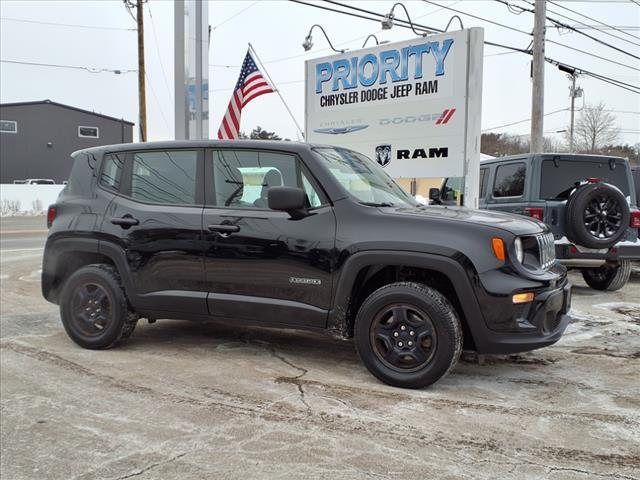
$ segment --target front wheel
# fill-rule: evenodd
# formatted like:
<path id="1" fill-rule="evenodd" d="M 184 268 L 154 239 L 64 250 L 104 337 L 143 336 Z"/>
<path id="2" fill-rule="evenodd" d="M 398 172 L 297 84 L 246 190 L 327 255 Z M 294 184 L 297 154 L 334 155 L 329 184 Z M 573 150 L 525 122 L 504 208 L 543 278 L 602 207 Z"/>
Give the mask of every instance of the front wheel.
<path id="1" fill-rule="evenodd" d="M 606 265 L 596 268 L 583 269 L 582 274 L 584 281 L 593 289 L 605 291 L 614 291 L 623 287 L 629 281 L 631 270 L 631 260 L 620 260 L 618 264 L 614 265 Z"/>
<path id="2" fill-rule="evenodd" d="M 355 343 L 358 354 L 369 371 L 380 380 L 390 385 L 405 388 L 421 388 L 432 384 L 449 373 L 458 361 L 462 348 L 462 330 L 456 311 L 449 301 L 437 290 L 421 284 L 409 282 L 399 282 L 382 287 L 374 292 L 364 301 L 357 314 L 355 326 Z"/>

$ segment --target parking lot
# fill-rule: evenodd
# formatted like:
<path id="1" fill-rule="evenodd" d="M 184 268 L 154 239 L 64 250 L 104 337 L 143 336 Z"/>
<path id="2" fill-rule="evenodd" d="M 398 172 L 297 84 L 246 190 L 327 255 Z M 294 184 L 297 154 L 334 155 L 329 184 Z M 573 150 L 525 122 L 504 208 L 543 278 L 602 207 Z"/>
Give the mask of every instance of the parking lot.
<path id="1" fill-rule="evenodd" d="M 640 478 L 640 266 L 635 266 L 630 283 L 619 292 L 603 293 L 588 289 L 579 275 L 574 274 L 573 322 L 560 342 L 552 347 L 522 355 L 476 357 L 467 353 L 450 376 L 427 389 L 415 391 L 392 388 L 377 381 L 362 366 L 351 343 L 306 333 L 163 320 L 151 325 L 142 320 L 130 340 L 109 351 L 85 351 L 70 341 L 60 323 L 57 307 L 41 298 L 39 273 L 45 234 L 43 217 L 2 219 L 1 255 L 1 477 L 8 479 L 37 478 L 75 479 L 256 478 L 499 478 L 528 479 Z"/>

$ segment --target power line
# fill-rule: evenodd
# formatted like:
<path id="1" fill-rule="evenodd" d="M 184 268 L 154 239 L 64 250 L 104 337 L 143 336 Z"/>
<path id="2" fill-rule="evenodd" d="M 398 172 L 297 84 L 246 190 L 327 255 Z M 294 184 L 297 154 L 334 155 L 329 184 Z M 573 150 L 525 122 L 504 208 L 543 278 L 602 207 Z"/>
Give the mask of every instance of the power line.
<path id="1" fill-rule="evenodd" d="M 571 28 L 577 31 L 579 26 L 590 27 L 583 22 L 572 17 L 570 17 L 557 11 L 547 8 L 547 11 L 566 19 L 570 21 L 576 22 L 576 25 L 572 25 Z M 614 34 L 607 31 L 601 31 L 601 33 L 605 34 L 611 37 L 631 44 L 635 46 L 640 46 L 638 43 L 632 41 Z M 549 4 L 550 3 L 559 7 L 564 8 L 562 5 L 560 5 L 553 1 L 549 0 Z M 620 33 L 625 33 L 624 31 Z"/>
<path id="2" fill-rule="evenodd" d="M 486 22 L 509 30 L 529 36 L 531 36 L 531 33 L 517 28 L 502 24 L 498 22 L 480 17 L 473 14 L 452 8 L 449 6 L 442 6 L 442 8 L 464 15 Z M 435 2 L 430 0 L 422 0 L 426 3 L 434 5 L 439 5 Z"/>
<path id="3" fill-rule="evenodd" d="M 165 69 L 163 64 L 162 57 L 159 46 L 158 38 L 156 32 L 155 24 L 149 3 L 148 8 L 153 34 L 155 42 L 156 50 L 158 57 L 165 86 L 167 90 L 171 103 L 173 103 L 173 95 L 169 86 Z"/>
<path id="4" fill-rule="evenodd" d="M 15 18 L 7 17 L 1 17 L 0 20 L 10 21 L 14 22 L 35 24 L 44 25 L 78 28 L 82 28 L 96 30 L 128 31 L 136 31 L 136 28 L 124 28 L 116 27 L 98 26 L 90 25 L 70 24 L 51 22 L 31 20 Z"/>
<path id="5" fill-rule="evenodd" d="M 594 54 L 595 53 L 585 51 L 547 38 L 545 42 L 556 45 L 587 55 L 621 66 L 634 70 L 640 71 L 638 68 L 604 57 Z M 586 36 L 595 41 L 637 59 L 640 59 L 640 57 L 634 55 L 600 40 L 590 35 L 573 28 L 576 32 Z M 529 9 L 516 5 L 511 4 L 505 0 L 496 0 L 496 1 L 505 5 L 510 8 L 514 8 L 534 14 L 534 10 Z M 569 25 L 565 24 L 547 16 L 546 18 L 553 23 L 571 29 Z M 422 0 L 427 2 L 430 0 Z M 485 21 L 489 20 L 483 19 Z"/>
<path id="6" fill-rule="evenodd" d="M 632 54 L 618 47 L 605 42 L 600 39 L 582 31 L 576 29 L 560 21 L 548 16 L 545 17 L 557 27 L 560 27 L 568 29 L 586 37 L 598 43 L 639 60 L 640 60 L 639 56 Z M 514 7 L 530 13 L 535 13 L 535 10 L 529 9 L 524 8 L 519 6 Z M 509 3 L 505 0 L 495 0 L 501 3 L 506 4 Z M 556 43 L 557 42 L 549 41 L 552 43 Z M 531 7 L 531 4 L 527 2 Z"/>
<path id="7" fill-rule="evenodd" d="M 4 63 L 26 65 L 35 66 L 50 67 L 72 69 L 82 70 L 86 71 L 90 73 L 102 73 L 107 72 L 117 74 L 133 73 L 138 71 L 134 69 L 112 69 L 91 67 L 70 65 L 57 64 L 39 63 L 35 62 L 21 61 L 1 59 L 0 62 Z"/>
<path id="8" fill-rule="evenodd" d="M 623 63 L 582 50 L 562 43 L 547 39 L 547 42 L 581 53 L 592 56 L 601 60 L 605 61 L 637 71 L 640 71 L 639 69 Z M 445 6 L 443 8 L 487 22 L 531 37 L 531 33 L 512 27 L 481 17 Z M 635 58 L 640 58 L 608 44 L 604 42 L 600 42 Z M 495 0 L 506 5 L 509 7 L 514 7 L 504 0 Z M 532 11 L 519 6 L 514 6 L 523 11 L 533 12 Z M 434 4 L 431 0 L 422 0 L 427 3 Z M 583 32 L 578 32 L 591 38 L 595 38 L 588 35 Z M 490 42 L 486 42 L 484 43 L 491 44 Z M 339 3 L 335 2 L 331 1 L 331 3 Z M 553 20 L 546 17 L 551 21 Z"/>
<path id="9" fill-rule="evenodd" d="M 515 125 L 528 122 L 531 121 L 531 118 L 526 118 L 528 119 L 525 119 L 497 126 L 485 129 L 482 130 L 483 134 L 485 132 Z M 551 115 L 559 113 L 564 111 L 568 111 L 570 109 L 566 108 L 561 109 L 557 110 L 544 114 L 545 117 Z"/>
<path id="10" fill-rule="evenodd" d="M 560 4 L 551 2 L 555 5 L 589 20 L 593 21 L 599 24 L 612 29 L 617 30 L 635 39 L 640 40 L 640 37 L 638 37 L 615 27 L 607 24 L 599 20 L 592 17 L 586 15 L 577 11 Z"/>
<path id="11" fill-rule="evenodd" d="M 256 1 L 255 1 L 248 6 L 242 9 L 218 24 L 212 27 L 212 30 L 215 30 L 224 24 L 235 18 L 260 2 Z"/>

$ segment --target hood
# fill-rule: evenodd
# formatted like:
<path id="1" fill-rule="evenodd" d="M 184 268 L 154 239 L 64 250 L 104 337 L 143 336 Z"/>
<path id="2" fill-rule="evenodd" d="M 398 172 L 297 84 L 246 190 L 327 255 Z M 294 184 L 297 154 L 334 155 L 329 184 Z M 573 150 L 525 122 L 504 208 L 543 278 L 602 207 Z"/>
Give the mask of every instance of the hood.
<path id="1" fill-rule="evenodd" d="M 421 217 L 434 220 L 448 221 L 487 226 L 507 231 L 515 235 L 528 235 L 540 233 L 549 229 L 545 224 L 537 220 L 519 215 L 500 212 L 493 210 L 477 210 L 460 207 L 438 206 L 426 206 L 424 207 L 389 207 L 380 209 L 383 213 L 391 215 L 401 215 Z"/>

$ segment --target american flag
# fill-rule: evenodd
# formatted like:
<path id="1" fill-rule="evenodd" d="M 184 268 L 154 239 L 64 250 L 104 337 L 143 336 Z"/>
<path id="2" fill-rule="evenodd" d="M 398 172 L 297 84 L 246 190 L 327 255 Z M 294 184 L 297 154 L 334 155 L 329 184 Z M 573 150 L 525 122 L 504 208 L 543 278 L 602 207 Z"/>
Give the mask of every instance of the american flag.
<path id="1" fill-rule="evenodd" d="M 218 132 L 218 139 L 236 139 L 239 135 L 240 121 L 242 108 L 255 98 L 261 95 L 274 92 L 273 88 L 263 76 L 251 55 L 249 50 L 243 62 L 239 78 Z"/>

